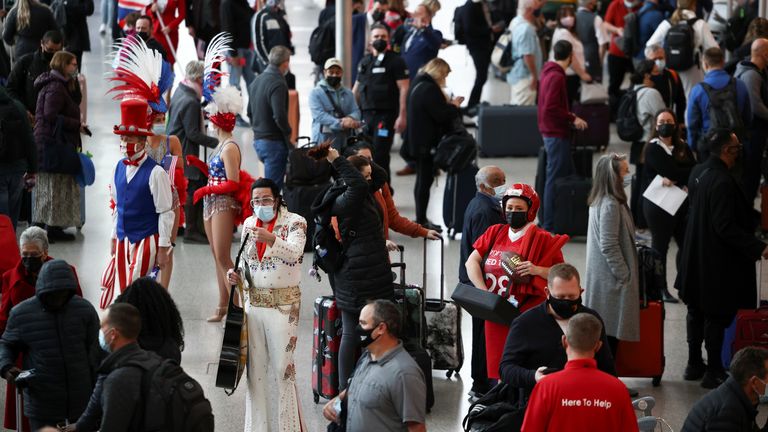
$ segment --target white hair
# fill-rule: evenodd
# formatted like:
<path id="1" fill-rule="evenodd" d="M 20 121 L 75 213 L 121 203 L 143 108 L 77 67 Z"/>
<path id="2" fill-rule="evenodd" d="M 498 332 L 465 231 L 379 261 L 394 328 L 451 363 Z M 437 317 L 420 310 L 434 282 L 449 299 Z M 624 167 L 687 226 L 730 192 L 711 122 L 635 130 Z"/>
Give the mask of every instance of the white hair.
<path id="1" fill-rule="evenodd" d="M 498 167 L 492 165 L 488 166 L 485 166 L 479 169 L 475 176 L 475 183 L 477 188 L 480 188 L 481 185 L 485 185 L 487 187 L 491 187 L 489 181 L 493 174 L 495 170 L 499 169 Z"/>
<path id="2" fill-rule="evenodd" d="M 652 44 L 650 45 L 645 47 L 644 54 L 646 59 L 650 59 L 658 50 L 662 50 L 663 49 L 660 45 L 656 44 Z"/>
<path id="3" fill-rule="evenodd" d="M 518 15 L 522 16 L 527 10 L 532 8 L 535 1 L 536 0 L 519 0 L 517 10 L 517 15 Z"/>
<path id="4" fill-rule="evenodd" d="M 208 104 L 205 109 L 209 114 L 214 115 L 220 113 L 232 113 L 236 114 L 241 112 L 243 108 L 243 101 L 239 88 L 232 86 L 218 88 L 213 95 L 213 102 Z"/>
<path id="5" fill-rule="evenodd" d="M 43 252 L 47 253 L 49 247 L 49 243 L 46 230 L 36 226 L 31 226 L 23 231 L 20 237 L 19 241 L 20 247 L 23 247 L 25 244 L 32 243 L 36 244 Z"/>

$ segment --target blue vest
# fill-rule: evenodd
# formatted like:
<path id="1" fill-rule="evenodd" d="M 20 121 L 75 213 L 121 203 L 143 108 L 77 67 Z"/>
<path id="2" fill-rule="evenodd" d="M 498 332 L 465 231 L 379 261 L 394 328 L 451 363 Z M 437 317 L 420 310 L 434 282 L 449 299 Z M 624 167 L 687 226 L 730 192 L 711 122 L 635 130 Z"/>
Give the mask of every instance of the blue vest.
<path id="1" fill-rule="evenodd" d="M 117 237 L 121 241 L 127 236 L 131 243 L 137 243 L 147 237 L 159 233 L 158 222 L 159 216 L 156 209 L 149 185 L 151 173 L 157 164 L 149 157 L 139 166 L 138 170 L 130 183 L 127 182 L 126 171 L 127 166 L 121 161 L 117 164 L 114 181 L 117 204 Z"/>

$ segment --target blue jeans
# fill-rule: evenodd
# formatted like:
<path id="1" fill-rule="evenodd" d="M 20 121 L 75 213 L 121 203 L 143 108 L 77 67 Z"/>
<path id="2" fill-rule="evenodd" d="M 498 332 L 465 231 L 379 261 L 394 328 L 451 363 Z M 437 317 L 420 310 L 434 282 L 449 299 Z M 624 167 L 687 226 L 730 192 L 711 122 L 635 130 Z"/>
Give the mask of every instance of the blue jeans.
<path id="1" fill-rule="evenodd" d="M 281 140 L 255 139 L 253 144 L 256 152 L 259 158 L 263 163 L 265 167 L 264 177 L 273 180 L 277 184 L 278 188 L 282 189 L 287 165 L 288 149 L 285 143 Z"/>
<path id="2" fill-rule="evenodd" d="M 252 59 L 253 53 L 250 49 L 237 48 L 237 56 L 246 58 L 243 67 L 231 65 L 229 80 L 230 85 L 240 89 L 240 84 L 241 76 L 244 76 L 246 84 L 244 92 L 248 92 L 248 88 L 255 77 L 255 75 L 250 66 Z"/>
<path id="3" fill-rule="evenodd" d="M 23 172 L 11 172 L 0 173 L 0 213 L 9 216 L 15 231 L 18 220 L 19 214 L 21 207 L 21 201 L 24 182 L 23 177 Z"/>
<path id="4" fill-rule="evenodd" d="M 568 176 L 574 173 L 574 168 L 570 145 L 570 140 L 566 138 L 550 137 L 543 137 L 544 146 L 547 154 L 546 175 L 543 206 L 544 212 L 543 226 L 545 230 L 552 231 L 554 227 L 555 213 L 555 207 L 554 184 L 556 179 Z"/>

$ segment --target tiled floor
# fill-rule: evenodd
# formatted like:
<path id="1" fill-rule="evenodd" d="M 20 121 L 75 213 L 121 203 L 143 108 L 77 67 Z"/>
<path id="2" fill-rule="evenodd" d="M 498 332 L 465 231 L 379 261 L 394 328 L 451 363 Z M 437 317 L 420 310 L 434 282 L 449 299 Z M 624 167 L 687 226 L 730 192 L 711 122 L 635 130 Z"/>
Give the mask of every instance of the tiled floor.
<path id="1" fill-rule="evenodd" d="M 101 272 L 108 258 L 110 225 L 107 202 L 108 176 L 119 157 L 118 141 L 111 131 L 119 119 L 118 104 L 105 94 L 107 87 L 102 77 L 106 71 L 103 54 L 111 41 L 98 36 L 98 16 L 90 18 L 93 52 L 85 55 L 83 70 L 89 80 L 89 120 L 94 136 L 85 140 L 85 149 L 93 153 L 97 171 L 97 182 L 87 190 L 87 222 L 75 242 L 51 245 L 52 256 L 65 259 L 77 266 L 86 297 L 97 305 Z M 213 405 L 218 431 L 236 431 L 242 429 L 244 414 L 244 388 L 229 397 L 213 385 L 222 332 L 220 325 L 206 323 L 205 318 L 213 312 L 217 295 L 209 246 L 190 245 L 180 242 L 175 252 L 176 264 L 170 290 L 182 313 L 186 332 L 186 348 L 183 354 L 183 367 L 202 383 Z M 665 326 L 666 368 L 661 387 L 653 388 L 649 379 L 627 379 L 626 383 L 640 391 L 641 395 L 653 395 L 658 400 L 655 414 L 666 418 L 675 430 L 680 428 L 690 407 L 705 392 L 695 383 L 685 382 L 681 378 L 686 356 L 684 309 L 682 305 L 668 305 Z M 427 421 L 429 431 L 458 431 L 468 406 L 466 394 L 471 385 L 469 369 L 471 340 L 470 321 L 466 315 L 462 325 L 467 359 L 460 375 L 448 380 L 442 372 L 434 372 L 436 404 Z M 298 348 L 296 352 L 298 382 L 302 406 L 310 431 L 326 430 L 321 413 L 322 405 L 313 404 L 310 383 L 311 362 L 312 304 L 314 297 L 331 293 L 326 281 L 319 283 L 305 274 L 301 287 L 303 292 Z M 301 134 L 308 134 L 311 122 L 306 97 L 313 84 L 310 73 L 312 67 L 307 54 L 307 42 L 316 22 L 317 7 L 308 0 L 298 4 L 291 0 L 287 6 L 297 55 L 292 59 L 292 68 L 297 77 L 302 106 Z M 456 95 L 468 95 L 474 75 L 472 64 L 463 47 L 454 45 L 440 54 L 451 63 L 453 71 L 447 82 Z M 534 183 L 536 162 L 534 158 L 480 159 L 480 165 L 496 164 L 505 170 L 508 181 Z M 422 241 L 393 234 L 391 239 L 406 246 L 408 266 L 407 278 L 412 281 L 421 281 L 421 255 Z M 414 177 L 394 177 L 395 202 L 406 217 L 414 217 L 412 192 Z M 237 129 L 236 138 L 240 140 L 245 168 L 255 177 L 263 172 L 251 144 L 251 130 Z M 457 279 L 459 241 L 452 240 L 445 243 L 446 263 L 446 288 L 449 294 Z M 564 257 L 581 271 L 585 271 L 585 239 L 575 238 L 565 246 Z M 438 295 L 439 258 L 434 250 L 429 255 L 427 289 L 431 298 Z M 494 79 L 485 89 L 485 100 L 503 104 L 509 98 L 507 85 Z M 429 212 L 432 221 L 441 221 L 442 197 L 446 176 L 437 179 Z M 450 22 L 453 7 L 459 4 L 459 0 L 446 0 L 436 19 L 436 26 L 450 35 Z M 178 56 L 184 65 L 193 55 L 191 39 L 183 35 Z M 628 151 L 628 145 L 618 142 L 615 136 L 609 151 Z M 392 169 L 399 169 L 403 161 L 394 153 Z M 307 270 L 312 256 L 307 254 L 304 266 Z M 674 264 L 670 262 L 670 279 L 674 274 Z M 676 250 L 674 245 L 669 255 L 673 257 Z M 0 399 L 4 399 L 5 392 L 0 392 Z"/>

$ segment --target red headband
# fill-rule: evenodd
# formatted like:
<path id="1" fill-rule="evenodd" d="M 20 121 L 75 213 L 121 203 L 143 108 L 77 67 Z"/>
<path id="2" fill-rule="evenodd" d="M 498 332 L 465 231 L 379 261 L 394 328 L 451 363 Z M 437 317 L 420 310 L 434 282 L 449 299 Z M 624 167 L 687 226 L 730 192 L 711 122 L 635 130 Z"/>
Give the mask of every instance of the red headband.
<path id="1" fill-rule="evenodd" d="M 236 118 L 235 113 L 218 113 L 210 116 L 210 120 L 217 126 L 226 132 L 232 132 L 235 126 Z"/>

